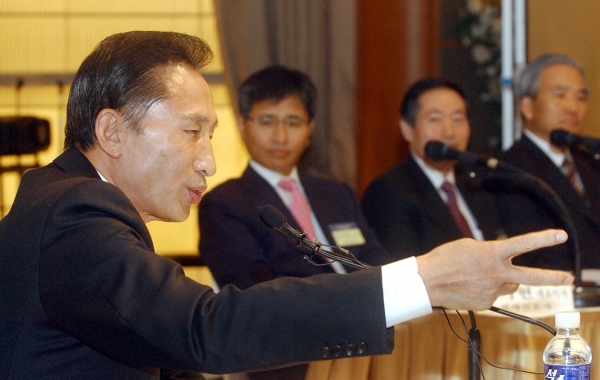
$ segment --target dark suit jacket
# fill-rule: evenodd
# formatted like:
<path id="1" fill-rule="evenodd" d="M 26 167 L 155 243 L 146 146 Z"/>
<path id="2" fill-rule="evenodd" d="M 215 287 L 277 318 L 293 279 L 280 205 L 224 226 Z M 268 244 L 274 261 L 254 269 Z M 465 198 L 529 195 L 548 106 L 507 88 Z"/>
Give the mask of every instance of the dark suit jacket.
<path id="1" fill-rule="evenodd" d="M 547 156 L 526 136 L 524 136 L 500 157 L 501 160 L 526 171 L 542 180 L 552 188 L 564 203 L 577 231 L 582 257 L 582 268 L 600 268 L 600 177 L 600 166 L 590 155 L 577 149 L 570 150 L 586 191 L 586 197 L 580 197 L 573 188 L 566 177 Z M 501 198 L 507 232 L 511 235 L 548 228 L 565 228 L 564 224 L 556 214 L 544 202 L 539 196 L 517 189 L 512 189 L 506 197 Z M 574 268 L 574 260 L 572 244 L 564 244 L 517 257 L 513 261 L 518 264 L 523 265 L 570 270 Z"/>
<path id="2" fill-rule="evenodd" d="M 274 189 L 256 172 L 249 165 L 241 177 L 228 181 L 216 187 L 204 196 L 199 206 L 200 236 L 200 253 L 219 285 L 233 284 L 243 289 L 261 282 L 283 276 L 306 277 L 318 274 L 334 272 L 330 265 L 312 266 L 304 258 L 307 250 L 295 246 L 295 241 L 274 229 L 269 228 L 261 221 L 256 212 L 256 207 L 267 204 L 273 205 L 284 215 L 291 227 L 301 229 Z M 338 223 L 354 222 L 360 229 L 366 241 L 364 245 L 344 247 L 348 249 L 360 260 L 369 264 L 378 265 L 391 262 L 391 258 L 377 240 L 367 225 L 361 213 L 355 196 L 351 189 L 345 184 L 301 174 L 300 179 L 312 209 L 330 244 L 335 245 L 329 226 Z"/>
<path id="3" fill-rule="evenodd" d="M 407 159 L 379 177 L 369 185 L 363 197 L 361 205 L 366 219 L 383 245 L 398 259 L 414 255 L 421 255 L 442 244 L 464 237 L 439 194 L 413 157 L 409 155 Z M 457 185 L 477 222 L 486 240 L 495 240 L 503 235 L 495 205 L 494 195 L 479 188 L 477 183 L 470 181 L 457 165 L 455 172 Z"/>
<path id="4" fill-rule="evenodd" d="M 357 345 L 364 341 L 362 356 L 390 352 L 393 344 L 393 330 L 385 328 L 380 269 L 362 270 L 345 276 L 327 275 L 303 279 L 288 278 L 261 284 L 243 291 L 231 286 L 223 288 L 218 294 L 184 276 L 181 266 L 154 253 L 151 238 L 145 225 L 128 198 L 116 187 L 101 180 L 91 164 L 77 149 L 71 148 L 46 167 L 27 172 L 23 177 L 12 210 L 0 223 L 0 379 L 157 379 L 161 368 L 180 368 L 212 373 L 232 372 L 290 362 L 318 360 L 331 353 L 358 355 Z"/>

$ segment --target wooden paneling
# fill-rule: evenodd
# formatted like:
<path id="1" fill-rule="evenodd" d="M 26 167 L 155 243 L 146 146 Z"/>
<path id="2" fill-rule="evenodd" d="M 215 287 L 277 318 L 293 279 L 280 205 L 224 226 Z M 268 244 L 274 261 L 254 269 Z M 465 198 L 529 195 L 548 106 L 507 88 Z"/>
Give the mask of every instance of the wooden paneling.
<path id="1" fill-rule="evenodd" d="M 407 147 L 400 134 L 398 125 L 399 117 L 399 105 L 406 89 L 410 84 L 421 77 L 437 74 L 438 22 L 438 0 L 397 0 L 387 1 L 357 0 L 357 175 L 357 187 L 360 197 L 368 184 L 376 177 L 406 157 Z"/>
<path id="2" fill-rule="evenodd" d="M 570 55 L 579 61 L 585 71 L 587 84 L 589 88 L 589 96 L 588 101 L 589 107 L 587 119 L 583 130 L 584 134 L 600 138 L 600 108 L 596 106 L 600 101 L 600 47 L 596 41 L 600 32 L 600 25 L 597 20 L 600 13 L 600 2 L 593 0 L 573 0 L 569 1 L 555 0 L 527 0 L 527 36 L 528 60 L 532 60 L 542 54 L 549 53 L 557 53 Z"/>

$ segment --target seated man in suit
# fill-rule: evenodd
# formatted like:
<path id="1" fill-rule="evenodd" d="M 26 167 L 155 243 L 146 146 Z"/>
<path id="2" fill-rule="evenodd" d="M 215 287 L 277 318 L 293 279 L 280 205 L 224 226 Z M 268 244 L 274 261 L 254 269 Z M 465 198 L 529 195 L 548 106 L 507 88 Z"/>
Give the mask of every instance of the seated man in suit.
<path id="1" fill-rule="evenodd" d="M 588 108 L 587 101 L 588 92 L 582 69 L 572 57 L 561 55 L 543 55 L 531 62 L 522 73 L 516 85 L 516 94 L 524 130 L 521 139 L 499 157 L 503 161 L 525 170 L 547 183 L 561 199 L 572 219 L 577 232 L 583 267 L 594 268 L 600 267 L 600 188 L 600 166 L 589 154 L 579 149 L 553 146 L 549 136 L 554 129 L 561 129 L 577 134 L 581 133 Z M 507 232 L 512 235 L 544 228 L 555 227 L 566 228 L 563 221 L 539 196 L 514 188 L 511 194 L 503 198 L 502 203 L 511 205 L 504 215 L 511 221 L 506 224 Z M 567 244 L 561 247 L 542 250 L 530 256 L 515 258 L 514 262 L 523 265 L 570 270 L 575 266 L 572 245 Z"/>
<path id="2" fill-rule="evenodd" d="M 348 248 L 360 261 L 375 265 L 391 262 L 391 258 L 377 240 L 365 222 L 354 194 L 348 185 L 297 172 L 297 163 L 309 145 L 314 123 L 317 90 L 308 76 L 299 71 L 279 66 L 271 66 L 254 73 L 242 83 L 238 92 L 239 111 L 238 124 L 242 138 L 251 156 L 249 164 L 242 177 L 225 182 L 207 193 L 200 204 L 199 214 L 200 226 L 200 252 L 219 286 L 233 284 L 244 289 L 261 282 L 284 276 L 307 277 L 315 274 L 351 271 L 338 263 L 328 264 L 318 259 L 317 265 L 310 265 L 303 257 L 306 251 L 296 247 L 293 240 L 277 231 L 266 227 L 257 216 L 255 210 L 258 205 L 271 204 L 281 211 L 292 226 L 306 232 L 311 239 L 315 238 L 320 242 Z M 304 379 L 306 365 L 275 371 L 249 374 L 252 379 Z M 296 208 L 298 201 L 305 213 L 301 214 Z M 223 250 L 223 241 L 228 241 L 228 250 Z"/>
<path id="3" fill-rule="evenodd" d="M 470 237 L 480 240 L 494 240 L 502 235 L 496 208 L 491 206 L 495 203 L 493 194 L 484 192 L 471 182 L 454 160 L 434 161 L 425 156 L 424 147 L 428 141 L 438 140 L 460 151 L 466 150 L 470 135 L 470 128 L 465 97 L 461 89 L 453 83 L 440 78 L 425 78 L 414 83 L 407 91 L 400 109 L 400 129 L 404 138 L 409 144 L 410 154 L 407 159 L 382 175 L 369 185 L 362 199 L 362 210 L 368 222 L 382 243 L 397 259 L 413 255 L 421 255 L 440 244 L 463 237 Z"/>

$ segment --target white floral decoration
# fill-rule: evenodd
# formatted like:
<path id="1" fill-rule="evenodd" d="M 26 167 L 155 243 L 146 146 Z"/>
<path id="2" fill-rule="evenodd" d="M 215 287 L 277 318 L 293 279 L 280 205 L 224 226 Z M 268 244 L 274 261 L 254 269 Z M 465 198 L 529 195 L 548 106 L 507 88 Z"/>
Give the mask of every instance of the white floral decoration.
<path id="1" fill-rule="evenodd" d="M 477 67 L 477 74 L 484 80 L 486 88 L 480 96 L 481 100 L 485 102 L 500 102 L 501 47 L 501 30 L 500 7 L 499 1 L 487 0 L 466 0 L 466 3 L 460 14 L 461 24 L 462 44 L 469 49 L 471 57 Z"/>

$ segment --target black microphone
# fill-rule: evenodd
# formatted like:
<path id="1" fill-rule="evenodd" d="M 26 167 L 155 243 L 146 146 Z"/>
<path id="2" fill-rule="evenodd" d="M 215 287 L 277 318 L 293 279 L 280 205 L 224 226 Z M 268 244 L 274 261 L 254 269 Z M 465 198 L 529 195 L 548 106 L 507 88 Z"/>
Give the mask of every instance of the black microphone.
<path id="1" fill-rule="evenodd" d="M 343 252 L 348 256 L 343 256 L 336 253 L 327 251 L 322 249 L 323 244 L 319 242 L 307 239 L 306 232 L 302 232 L 297 230 L 288 224 L 284 215 L 272 205 L 268 204 L 263 206 L 257 206 L 256 209 L 260 218 L 266 226 L 273 228 L 296 240 L 296 247 L 303 246 L 311 250 L 313 254 L 316 254 L 330 260 L 339 262 L 345 265 L 360 269 L 370 268 L 373 266 L 359 261 L 348 251 L 340 247 L 333 247 Z M 306 259 L 312 262 L 311 258 Z"/>
<path id="2" fill-rule="evenodd" d="M 301 232 L 295 229 L 288 224 L 284 215 L 279 212 L 273 205 L 268 204 L 263 206 L 259 206 L 256 208 L 258 212 L 260 218 L 267 227 L 273 228 L 281 232 L 297 241 L 295 246 L 300 246 L 306 238 L 306 232 Z"/>
<path id="3" fill-rule="evenodd" d="M 557 146 L 572 146 L 581 145 L 585 148 L 592 153 L 600 153 L 600 139 L 588 137 L 577 135 L 568 131 L 559 129 L 554 129 L 550 135 L 551 143 Z"/>
<path id="4" fill-rule="evenodd" d="M 457 160 L 460 165 L 470 168 L 481 166 L 487 167 L 491 169 L 496 169 L 498 165 L 505 166 L 493 157 L 487 158 L 474 153 L 459 151 L 439 141 L 429 141 L 425 146 L 425 155 L 429 158 L 436 161 L 447 160 Z"/>
<path id="5" fill-rule="evenodd" d="M 551 132 L 550 136 L 550 140 L 553 145 L 560 147 L 565 147 L 563 146 L 571 147 L 580 146 L 584 148 L 583 150 L 593 155 L 596 160 L 600 159 L 600 139 L 593 138 L 589 137 L 580 136 L 565 130 L 556 129 Z"/>

